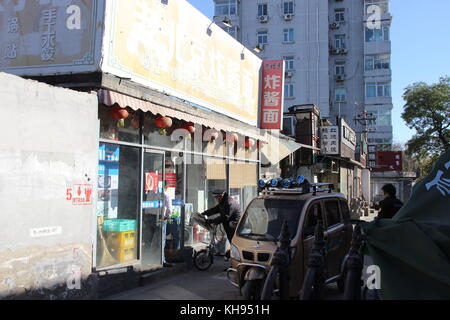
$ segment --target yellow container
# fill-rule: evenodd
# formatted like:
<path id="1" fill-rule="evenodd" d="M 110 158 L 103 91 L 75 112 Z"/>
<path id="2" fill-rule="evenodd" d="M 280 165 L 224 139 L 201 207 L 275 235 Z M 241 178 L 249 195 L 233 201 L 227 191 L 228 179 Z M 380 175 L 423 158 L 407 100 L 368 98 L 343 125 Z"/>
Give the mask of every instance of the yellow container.
<path id="1" fill-rule="evenodd" d="M 122 248 L 117 250 L 117 258 L 119 261 L 119 263 L 123 263 L 132 261 L 136 260 L 137 257 L 136 250 L 135 248 Z"/>
<path id="2" fill-rule="evenodd" d="M 118 250 L 122 249 L 136 248 L 136 239 L 137 235 L 136 231 L 129 231 L 125 232 L 110 232 L 108 236 L 108 246 L 115 251 L 120 251 Z"/>

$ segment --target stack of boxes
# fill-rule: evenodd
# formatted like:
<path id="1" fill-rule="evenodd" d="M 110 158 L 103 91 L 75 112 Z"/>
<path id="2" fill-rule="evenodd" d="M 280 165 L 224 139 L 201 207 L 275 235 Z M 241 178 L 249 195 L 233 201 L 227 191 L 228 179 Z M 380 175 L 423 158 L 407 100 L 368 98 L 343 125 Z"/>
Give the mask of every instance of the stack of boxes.
<path id="1" fill-rule="evenodd" d="M 137 241 L 136 220 L 115 219 L 113 220 L 107 220 L 104 222 L 103 229 L 108 233 L 106 238 L 108 247 L 115 258 L 117 259 L 118 263 L 123 263 L 133 261 L 137 259 Z"/>

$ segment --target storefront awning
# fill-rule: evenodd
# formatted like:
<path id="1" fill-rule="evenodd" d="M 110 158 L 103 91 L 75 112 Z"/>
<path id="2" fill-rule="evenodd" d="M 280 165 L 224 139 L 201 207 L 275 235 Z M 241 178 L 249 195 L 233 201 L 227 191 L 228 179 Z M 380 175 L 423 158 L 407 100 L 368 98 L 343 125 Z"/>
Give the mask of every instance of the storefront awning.
<path id="1" fill-rule="evenodd" d="M 150 112 L 155 115 L 165 116 L 175 118 L 184 121 L 202 125 L 206 127 L 227 132 L 234 132 L 242 135 L 248 137 L 266 142 L 268 142 L 263 135 L 259 134 L 257 128 L 252 128 L 247 125 L 243 125 L 241 128 L 217 121 L 201 117 L 177 110 L 159 105 L 151 102 L 135 98 L 112 91 L 108 90 L 99 90 L 98 95 L 100 103 L 111 106 L 117 103 L 119 105 L 123 108 L 128 107 L 134 110 L 141 110 L 145 112 Z"/>
<path id="2" fill-rule="evenodd" d="M 269 144 L 262 149 L 262 163 L 274 165 L 278 163 L 284 159 L 291 154 L 303 147 L 303 145 L 296 142 L 295 141 L 282 136 L 277 136 L 267 133 L 266 138 Z"/>

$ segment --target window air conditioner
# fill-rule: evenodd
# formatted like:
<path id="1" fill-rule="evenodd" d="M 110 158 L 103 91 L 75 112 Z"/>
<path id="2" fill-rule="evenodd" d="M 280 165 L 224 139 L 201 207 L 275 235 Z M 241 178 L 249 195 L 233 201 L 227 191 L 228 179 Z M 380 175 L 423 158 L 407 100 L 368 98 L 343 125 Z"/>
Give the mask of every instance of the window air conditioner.
<path id="1" fill-rule="evenodd" d="M 262 23 L 266 23 L 268 22 L 268 18 L 270 18 L 266 15 L 262 15 L 258 17 L 259 22 Z"/>
<path id="2" fill-rule="evenodd" d="M 284 14 L 284 20 L 288 21 L 292 20 L 294 15 L 292 14 Z"/>
<path id="3" fill-rule="evenodd" d="M 335 22 L 331 24 L 330 27 L 332 29 L 338 29 L 340 26 L 340 24 L 336 22 Z"/>

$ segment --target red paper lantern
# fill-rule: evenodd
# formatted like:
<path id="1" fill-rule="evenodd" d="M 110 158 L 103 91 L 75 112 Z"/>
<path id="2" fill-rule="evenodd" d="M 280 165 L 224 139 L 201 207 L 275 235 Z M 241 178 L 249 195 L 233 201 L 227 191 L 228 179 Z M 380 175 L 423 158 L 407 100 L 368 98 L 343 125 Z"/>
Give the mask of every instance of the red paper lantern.
<path id="1" fill-rule="evenodd" d="M 246 149 L 248 149 L 252 148 L 255 144 L 255 140 L 251 138 L 247 137 L 245 140 L 244 145 Z"/>
<path id="2" fill-rule="evenodd" d="M 115 104 L 111 109 L 109 112 L 111 118 L 115 120 L 121 120 L 125 119 L 129 117 L 129 113 L 125 108 L 121 108 L 118 104 Z"/>
<path id="3" fill-rule="evenodd" d="M 194 124 L 193 123 L 189 123 L 182 126 L 182 128 L 186 130 L 191 134 L 195 133 L 196 129 Z"/>
<path id="4" fill-rule="evenodd" d="M 215 132 L 211 133 L 211 135 L 210 140 L 213 141 L 217 140 L 219 138 L 219 134 L 218 132 Z"/>
<path id="5" fill-rule="evenodd" d="M 237 134 L 235 133 L 228 133 L 226 137 L 226 141 L 230 143 L 235 143 L 237 142 L 239 138 Z"/>
<path id="6" fill-rule="evenodd" d="M 131 126 L 135 129 L 139 129 L 140 127 L 140 121 L 139 117 L 137 113 L 135 113 L 131 121 Z"/>
<path id="7" fill-rule="evenodd" d="M 156 126 L 161 129 L 166 129 L 172 127 L 173 123 L 172 119 L 170 117 L 166 117 L 160 116 L 156 118 L 155 123 Z"/>

